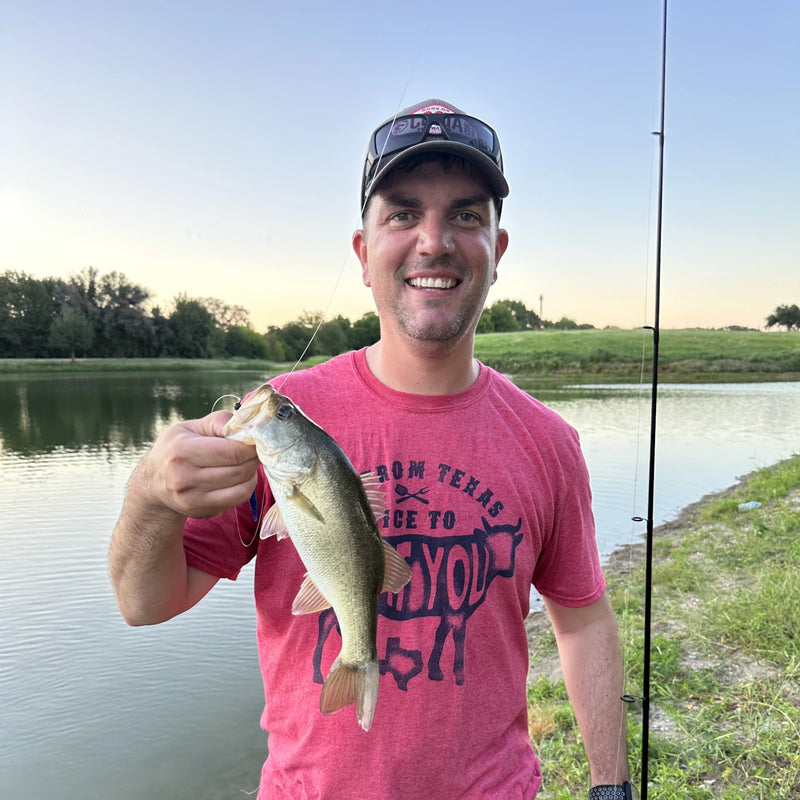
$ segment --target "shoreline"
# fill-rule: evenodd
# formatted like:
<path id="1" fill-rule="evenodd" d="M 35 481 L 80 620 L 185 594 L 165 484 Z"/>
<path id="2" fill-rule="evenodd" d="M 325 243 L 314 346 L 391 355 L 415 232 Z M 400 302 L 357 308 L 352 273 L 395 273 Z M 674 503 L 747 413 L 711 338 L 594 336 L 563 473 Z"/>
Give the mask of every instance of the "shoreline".
<path id="1" fill-rule="evenodd" d="M 107 358 L 66 358 L 20 359 L 0 358 L 0 377 L 20 378 L 29 375 L 53 374 L 59 375 L 125 372 L 251 372 L 276 375 L 296 367 L 302 369 L 327 360 L 329 357 L 315 357 L 296 365 L 292 362 L 273 362 L 247 359 Z M 491 358 L 482 358 L 483 363 L 499 371 L 527 391 L 550 389 L 573 385 L 624 384 L 650 386 L 649 369 L 643 373 L 641 364 L 625 365 L 621 364 L 597 365 L 591 370 L 558 368 L 549 370 L 511 371 L 502 368 L 503 364 L 494 364 Z M 697 360 L 690 365 L 662 364 L 659 371 L 659 384 L 695 384 L 800 382 L 800 372 L 792 370 L 722 370 L 712 361 Z"/>
<path id="2" fill-rule="evenodd" d="M 800 453 L 749 473 L 722 491 L 709 493 L 682 509 L 676 518 L 660 525 L 653 531 L 653 579 L 651 640 L 649 784 L 658 788 L 660 800 L 683 800 L 687 797 L 732 800 L 800 796 L 800 658 Z M 525 621 L 530 657 L 528 688 L 530 736 L 542 763 L 545 780 L 541 800 L 559 800 L 584 794 L 589 779 L 579 734 L 565 691 L 549 618 L 544 610 L 532 612 Z M 615 549 L 603 563 L 608 595 L 617 616 L 625 668 L 625 693 L 638 700 L 628 708 L 629 758 L 635 784 L 639 782 L 641 759 L 644 565 L 647 545 L 644 537 Z"/>
<path id="3" fill-rule="evenodd" d="M 541 646 L 537 642 L 543 635 L 546 639 L 550 629 L 550 620 L 544 607 L 531 611 L 525 621 L 531 660 L 528 678 L 529 684 L 543 674 L 552 682 L 562 679 L 557 652 L 553 652 L 551 646 L 555 642 L 550 633 L 551 641 Z M 711 503 L 733 497 L 745 489 L 753 476 L 765 469 L 770 469 L 800 457 L 800 453 L 769 467 L 756 469 L 739 478 L 735 483 L 725 489 L 707 494 L 681 509 L 676 517 L 653 528 L 653 546 L 666 535 L 675 536 L 691 528 L 697 523 L 698 514 Z M 622 544 L 615 548 L 602 563 L 607 585 L 606 593 L 620 589 L 630 575 L 643 568 L 646 556 L 646 534 L 641 534 L 638 541 Z M 654 568 L 657 560 L 655 551 L 653 561 Z"/>
<path id="4" fill-rule="evenodd" d="M 525 621 L 530 659 L 528 678 L 529 685 L 543 675 L 552 683 L 562 680 L 560 664 L 557 652 L 553 650 L 555 643 L 546 609 L 542 607 L 531 611 Z M 639 534 L 639 541 L 625 543 L 615 548 L 601 564 L 607 584 L 606 592 L 609 593 L 639 568 L 643 568 L 646 556 L 646 534 Z M 653 533 L 654 544 L 662 535 L 682 531 L 691 525 L 698 511 L 712 501 L 729 496 L 745 485 L 748 478 L 753 472 L 739 479 L 736 483 L 721 491 L 709 493 L 681 509 L 676 517 L 654 528 Z"/>

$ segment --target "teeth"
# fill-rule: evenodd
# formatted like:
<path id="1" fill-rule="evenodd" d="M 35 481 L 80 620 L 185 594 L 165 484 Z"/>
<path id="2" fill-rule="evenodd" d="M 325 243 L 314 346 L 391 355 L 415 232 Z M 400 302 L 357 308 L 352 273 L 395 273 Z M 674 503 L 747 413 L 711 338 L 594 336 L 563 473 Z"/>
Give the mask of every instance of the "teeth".
<path id="1" fill-rule="evenodd" d="M 444 279 L 436 277 L 438 278 L 413 278 L 409 280 L 409 284 L 417 288 L 436 289 L 449 289 L 455 287 L 458 282 L 454 279 Z"/>

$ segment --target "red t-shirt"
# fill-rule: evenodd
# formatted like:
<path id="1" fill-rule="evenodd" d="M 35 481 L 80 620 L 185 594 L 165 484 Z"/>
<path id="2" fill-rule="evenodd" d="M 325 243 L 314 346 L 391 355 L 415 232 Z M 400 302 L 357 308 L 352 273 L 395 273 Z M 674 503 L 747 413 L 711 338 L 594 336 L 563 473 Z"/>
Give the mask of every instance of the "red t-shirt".
<path id="1" fill-rule="evenodd" d="M 375 719 L 370 732 L 361 731 L 352 706 L 327 717 L 319 711 L 320 686 L 341 646 L 332 611 L 292 617 L 291 605 L 306 572 L 290 539 L 266 538 L 246 548 L 256 529 L 248 504 L 213 519 L 187 521 L 184 543 L 189 564 L 216 576 L 232 578 L 256 552 L 255 579 L 258 646 L 266 699 L 261 725 L 269 732 L 269 755 L 262 772 L 260 799 L 301 798 L 393 800 L 435 797 L 439 800 L 533 798 L 542 776 L 528 736 L 526 694 L 528 651 L 524 621 L 528 613 L 531 586 L 561 605 L 579 607 L 598 601 L 606 589 L 595 542 L 589 480 L 576 432 L 556 414 L 484 365 L 475 384 L 462 393 L 445 396 L 410 395 L 390 390 L 371 375 L 362 349 L 272 383 L 334 437 L 359 472 L 373 470 L 383 481 L 388 506 L 377 527 L 411 565 L 412 580 L 399 594 L 380 595 L 377 642 L 381 676 Z M 259 482 L 259 515 L 272 500 L 268 485 Z"/>

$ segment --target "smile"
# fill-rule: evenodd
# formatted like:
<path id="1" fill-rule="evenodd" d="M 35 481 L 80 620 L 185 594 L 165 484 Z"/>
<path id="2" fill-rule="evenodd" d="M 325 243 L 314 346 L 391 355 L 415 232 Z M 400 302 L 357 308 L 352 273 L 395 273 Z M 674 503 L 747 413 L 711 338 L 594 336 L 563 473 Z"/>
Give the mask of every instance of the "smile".
<path id="1" fill-rule="evenodd" d="M 415 288 L 432 289 L 451 289 L 458 285 L 459 281 L 455 279 L 446 279 L 438 277 L 436 278 L 412 278 L 407 281 L 407 284 Z"/>

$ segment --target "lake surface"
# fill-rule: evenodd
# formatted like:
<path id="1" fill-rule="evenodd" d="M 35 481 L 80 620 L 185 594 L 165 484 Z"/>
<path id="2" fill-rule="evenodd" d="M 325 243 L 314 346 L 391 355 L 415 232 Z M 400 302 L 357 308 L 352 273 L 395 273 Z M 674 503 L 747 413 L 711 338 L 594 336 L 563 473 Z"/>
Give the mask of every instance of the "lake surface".
<path id="1" fill-rule="evenodd" d="M 267 742 L 258 724 L 263 698 L 255 647 L 255 617 L 252 605 L 252 564 L 235 583 L 222 581 L 198 607 L 159 627 L 130 629 L 119 616 L 107 576 L 106 550 L 130 471 L 159 432 L 174 421 L 207 413 L 220 394 L 242 394 L 270 376 L 258 372 L 0 376 L 0 797 L 51 800 L 215 799 L 245 797 L 256 789 Z M 655 523 L 663 522 L 707 493 L 728 487 L 745 473 L 800 452 L 800 383 L 663 386 L 659 390 Z M 630 520 L 646 514 L 650 408 L 649 387 L 599 386 L 542 391 L 525 386 L 579 430 L 592 478 L 600 549 L 604 555 L 644 534 L 644 525 Z"/>

